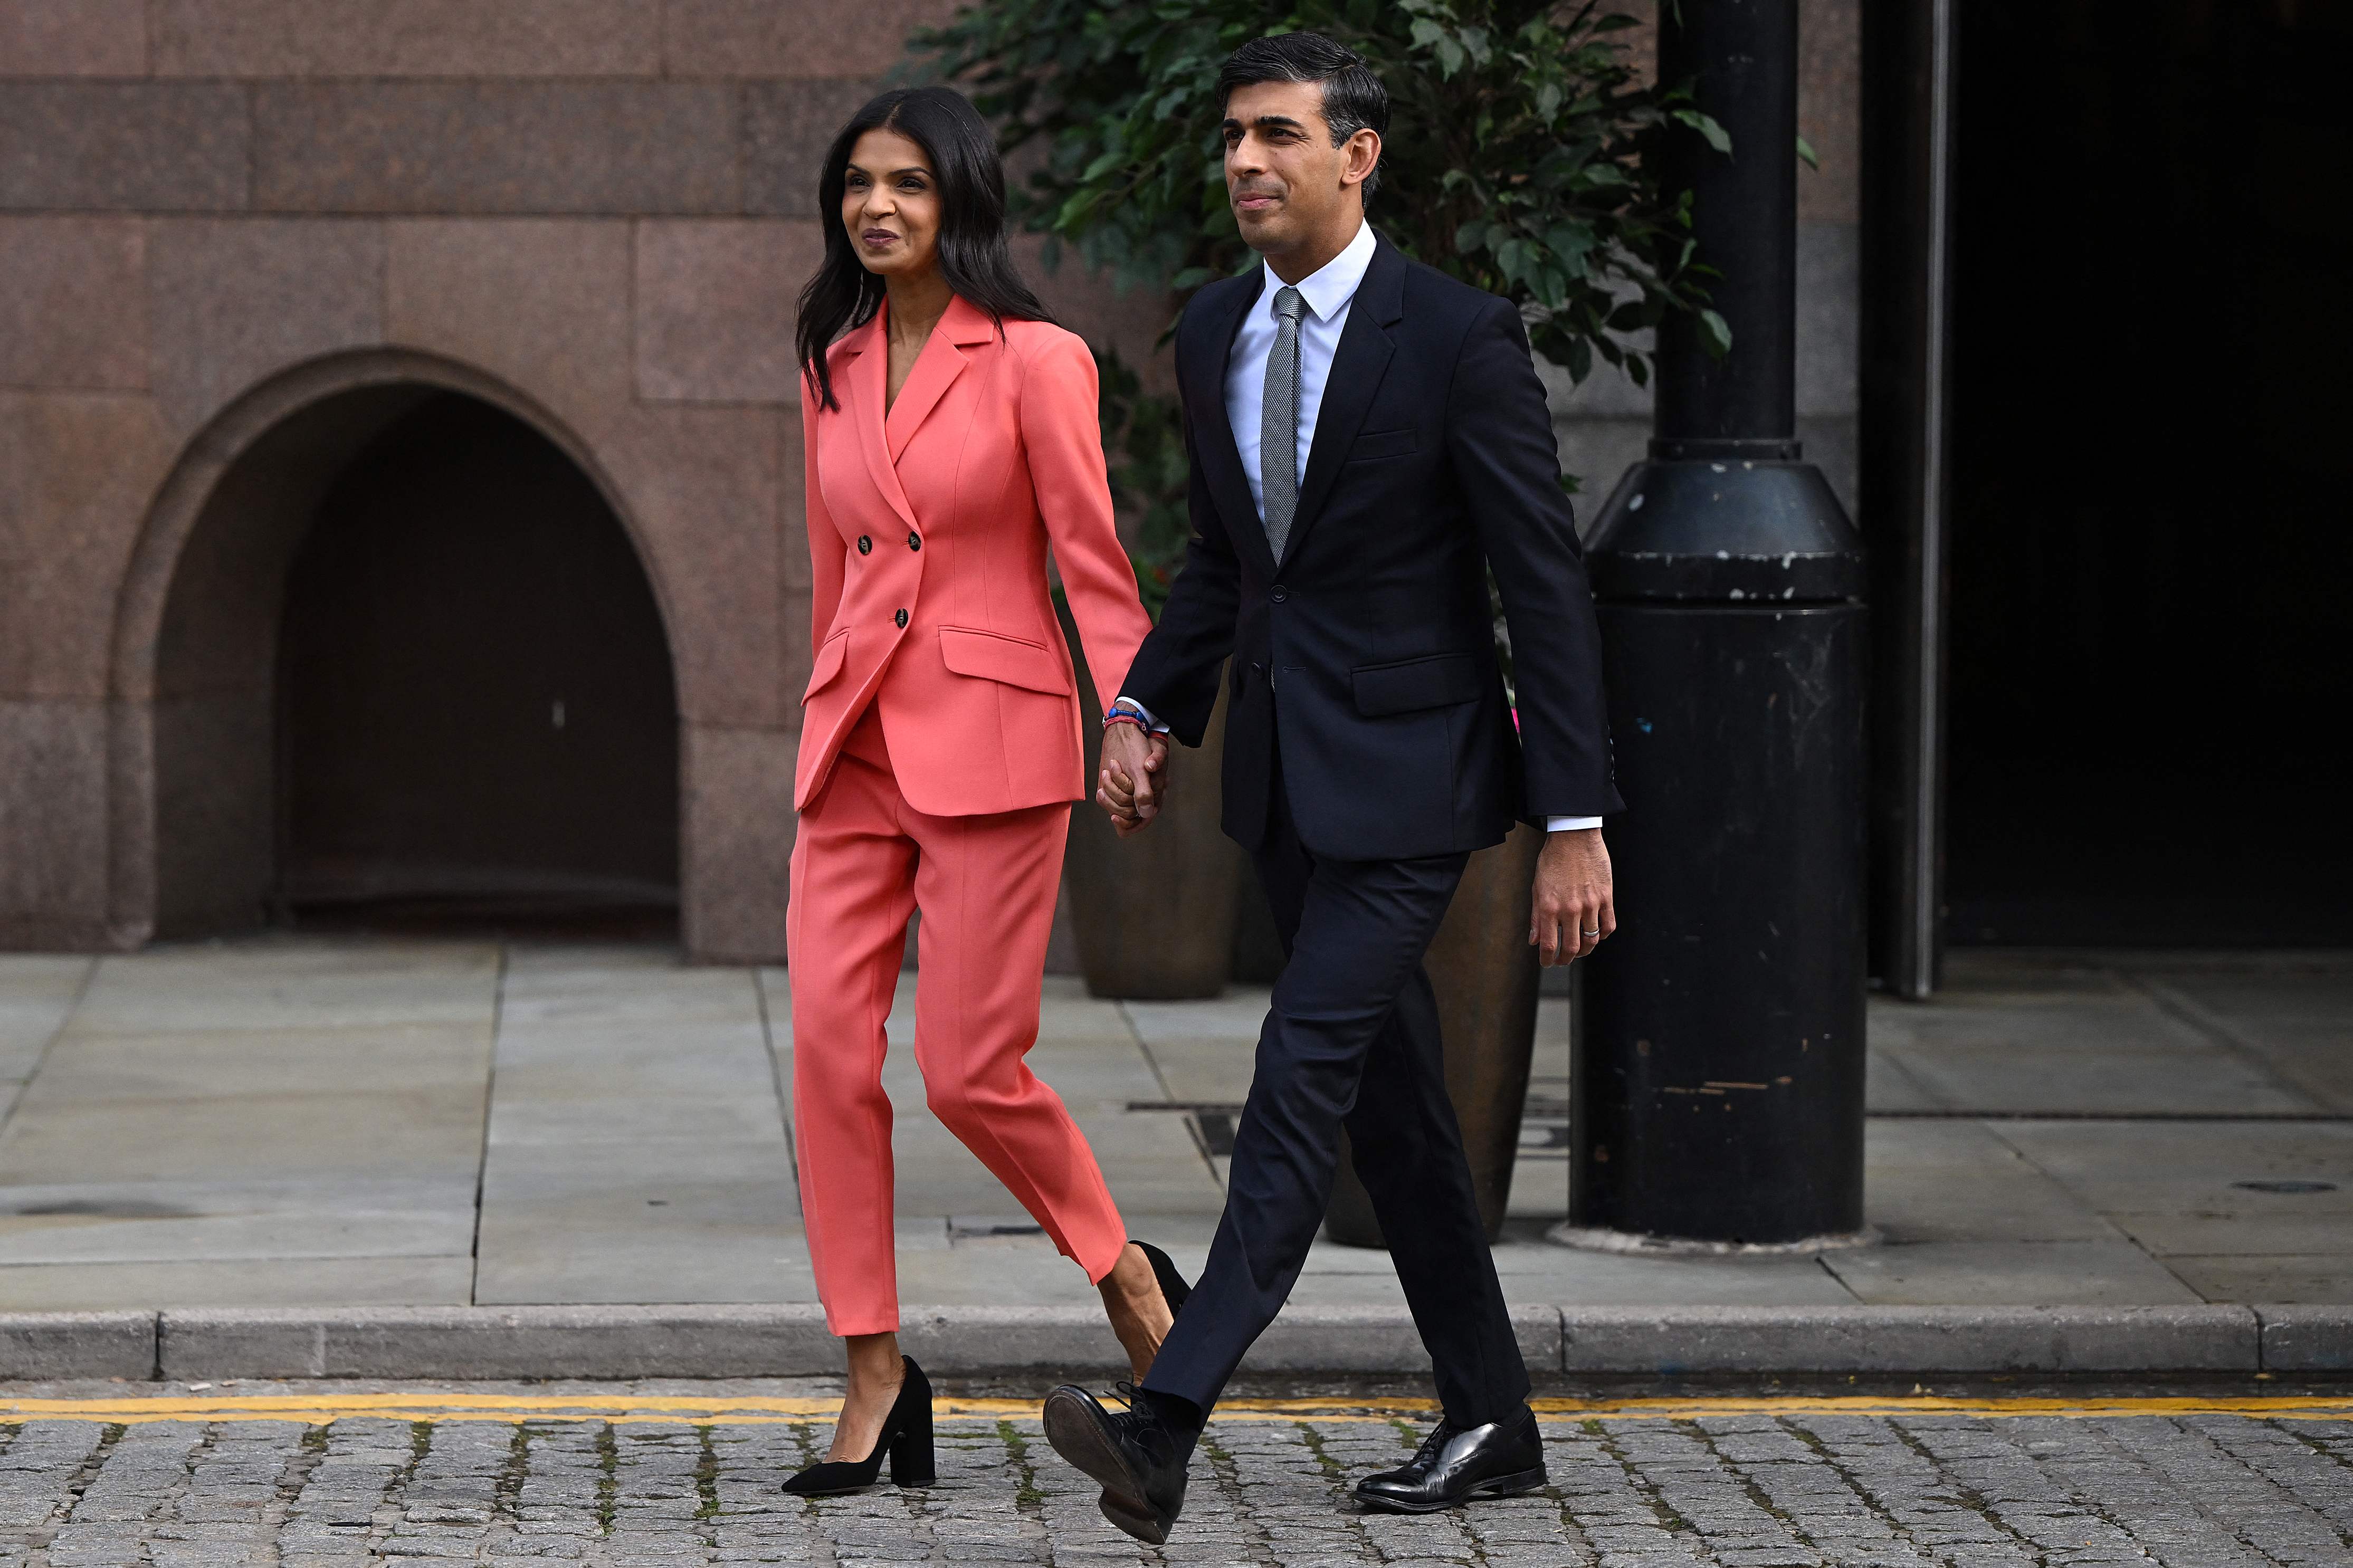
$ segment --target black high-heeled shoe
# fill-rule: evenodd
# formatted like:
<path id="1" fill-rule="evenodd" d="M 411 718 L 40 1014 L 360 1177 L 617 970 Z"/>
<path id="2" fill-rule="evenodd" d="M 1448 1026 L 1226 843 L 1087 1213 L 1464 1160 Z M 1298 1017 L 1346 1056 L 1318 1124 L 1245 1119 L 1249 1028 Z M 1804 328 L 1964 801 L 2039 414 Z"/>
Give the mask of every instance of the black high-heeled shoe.
<path id="1" fill-rule="evenodd" d="M 1181 1310 L 1192 1289 L 1177 1270 L 1170 1258 L 1162 1250 L 1152 1245 L 1131 1237 L 1131 1244 L 1136 1246 L 1147 1258 L 1173 1318 Z"/>
<path id="2" fill-rule="evenodd" d="M 871 1454 L 861 1461 L 827 1461 L 809 1467 L 788 1479 L 782 1489 L 788 1495 L 828 1496 L 860 1491 L 876 1483 L 886 1453 L 893 1484 L 904 1488 L 932 1486 L 936 1477 L 933 1440 L 932 1388 L 923 1370 L 910 1358 L 902 1356 L 904 1371 L 902 1386 Z"/>

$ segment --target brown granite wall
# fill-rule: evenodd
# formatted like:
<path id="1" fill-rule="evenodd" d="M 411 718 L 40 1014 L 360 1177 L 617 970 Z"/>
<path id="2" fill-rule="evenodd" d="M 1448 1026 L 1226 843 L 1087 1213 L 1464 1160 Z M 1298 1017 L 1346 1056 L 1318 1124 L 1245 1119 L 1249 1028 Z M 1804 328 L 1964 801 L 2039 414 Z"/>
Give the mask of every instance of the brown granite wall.
<path id="1" fill-rule="evenodd" d="M 951 7 L 931 0 L 0 0 L 0 946 L 111 947 L 249 919 L 269 876 L 269 660 L 284 569 L 314 496 L 417 385 L 466 390 L 519 416 L 575 456 L 631 532 L 671 639 L 681 714 L 681 876 L 687 942 L 708 958 L 780 954 L 798 691 L 807 656 L 790 302 L 820 245 L 810 195 L 823 142 L 893 62 L 907 26 Z M 1163 307 L 1064 275 L 1045 289 L 1072 326 L 1145 358 Z"/>

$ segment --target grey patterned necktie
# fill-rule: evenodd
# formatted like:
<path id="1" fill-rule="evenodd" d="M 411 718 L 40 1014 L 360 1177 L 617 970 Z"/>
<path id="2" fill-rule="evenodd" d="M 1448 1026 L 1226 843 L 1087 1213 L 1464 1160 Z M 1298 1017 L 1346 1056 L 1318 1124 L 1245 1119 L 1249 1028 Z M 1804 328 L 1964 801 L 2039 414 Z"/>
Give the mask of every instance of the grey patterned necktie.
<path id="1" fill-rule="evenodd" d="M 1278 330 L 1267 361 L 1263 386 L 1260 453 L 1263 522 L 1272 556 L 1280 563 L 1292 526 L 1298 500 L 1297 465 L 1300 326 L 1304 302 L 1299 289 L 1286 286 L 1277 290 L 1272 302 Z"/>

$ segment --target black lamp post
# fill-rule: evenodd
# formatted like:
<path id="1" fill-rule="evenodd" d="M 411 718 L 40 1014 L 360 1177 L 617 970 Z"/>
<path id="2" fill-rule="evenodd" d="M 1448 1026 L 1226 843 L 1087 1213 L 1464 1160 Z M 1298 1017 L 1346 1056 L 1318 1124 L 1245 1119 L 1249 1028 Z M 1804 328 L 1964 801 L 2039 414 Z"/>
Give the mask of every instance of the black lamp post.
<path id="1" fill-rule="evenodd" d="M 1666 174 L 1694 188 L 1697 256 L 1721 271 L 1713 301 L 1733 330 L 1729 354 L 1712 358 L 1687 318 L 1662 328 L 1651 457 L 1625 474 L 1597 520 L 1587 546 L 1601 620 L 1619 781 L 1630 810 L 1609 826 L 1621 925 L 1585 967 L 1573 1068 L 1571 1228 L 1711 1243 L 1778 1244 L 1862 1229 L 1865 817 L 1863 559 L 1859 537 L 1819 469 L 1800 460 L 1794 410 L 1797 0 L 1689 0 L 1661 9 L 1661 79 L 1694 81 L 1696 100 L 1731 135 L 1729 156 L 1679 131 Z"/>

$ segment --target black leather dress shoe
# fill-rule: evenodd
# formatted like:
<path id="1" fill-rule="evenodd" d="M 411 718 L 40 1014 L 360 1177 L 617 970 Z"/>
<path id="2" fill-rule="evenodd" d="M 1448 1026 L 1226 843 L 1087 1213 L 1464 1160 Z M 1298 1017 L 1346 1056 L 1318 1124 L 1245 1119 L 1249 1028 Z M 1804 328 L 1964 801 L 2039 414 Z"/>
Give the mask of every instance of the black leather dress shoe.
<path id="1" fill-rule="evenodd" d="M 1356 1500 L 1366 1507 L 1386 1511 L 1424 1513 L 1458 1506 L 1475 1499 L 1512 1497 L 1536 1490 L 1546 1484 L 1541 1441 L 1533 1412 L 1524 1408 L 1516 1417 L 1468 1429 L 1442 1420 L 1405 1467 L 1365 1478 L 1353 1490 Z"/>
<path id="2" fill-rule="evenodd" d="M 1099 1506 L 1105 1518 L 1131 1536 L 1155 1545 L 1163 1544 L 1181 1510 L 1194 1434 L 1183 1432 L 1155 1412 L 1147 1398 L 1124 1383 L 1117 1388 L 1131 1400 L 1128 1410 L 1109 1410 L 1084 1390 L 1070 1384 L 1056 1388 L 1044 1402 L 1044 1427 L 1049 1441 L 1062 1458 L 1103 1486 Z"/>

